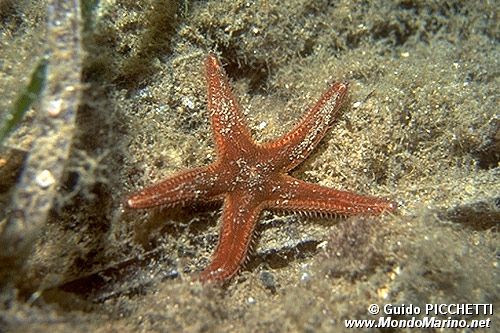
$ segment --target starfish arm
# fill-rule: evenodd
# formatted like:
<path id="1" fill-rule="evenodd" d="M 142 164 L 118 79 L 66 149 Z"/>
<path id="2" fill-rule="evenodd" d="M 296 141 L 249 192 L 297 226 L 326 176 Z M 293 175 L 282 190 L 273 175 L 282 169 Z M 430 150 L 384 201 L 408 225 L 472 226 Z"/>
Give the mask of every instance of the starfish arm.
<path id="1" fill-rule="evenodd" d="M 351 215 L 374 215 L 395 210 L 397 206 L 394 202 L 379 197 L 361 195 L 346 191 L 341 191 L 315 184 L 305 182 L 287 175 L 283 175 L 280 182 L 275 186 L 271 196 L 265 205 L 272 209 L 301 212 L 309 212 L 330 215 L 330 214 Z"/>
<path id="2" fill-rule="evenodd" d="M 207 93 L 208 109 L 210 114 L 212 126 L 212 132 L 214 136 L 218 155 L 223 157 L 227 154 L 231 154 L 235 156 L 249 150 L 253 145 L 249 127 L 245 124 L 240 105 L 233 93 L 227 76 L 222 66 L 214 54 L 209 53 L 205 63 L 206 71 L 206 77 L 208 89 Z"/>
<path id="3" fill-rule="evenodd" d="M 229 279 L 236 274 L 246 258 L 252 236 L 257 221 L 263 207 L 254 201 L 251 195 L 238 191 L 227 195 L 224 202 L 222 217 L 222 223 L 219 241 L 211 262 L 203 271 L 200 275 L 200 281 L 207 282 L 224 281 Z"/>
<path id="4" fill-rule="evenodd" d="M 159 206 L 166 206 L 170 207 L 184 205 L 190 202 L 209 202 L 219 200 L 223 198 L 224 187 L 220 181 L 220 173 L 217 165 L 213 164 L 205 167 L 190 169 L 172 176 L 160 182 L 145 188 L 128 196 L 126 200 L 126 205 L 130 208 L 138 209 Z"/>
<path id="5" fill-rule="evenodd" d="M 308 111 L 304 117 L 289 133 L 278 139 L 264 145 L 264 150 L 268 151 L 269 155 L 275 159 L 277 167 L 284 171 L 289 171 L 302 162 L 312 151 L 327 132 L 338 115 L 341 108 L 346 98 L 348 89 L 348 83 L 344 82 L 337 82 L 332 85 L 322 96 L 316 104 Z"/>

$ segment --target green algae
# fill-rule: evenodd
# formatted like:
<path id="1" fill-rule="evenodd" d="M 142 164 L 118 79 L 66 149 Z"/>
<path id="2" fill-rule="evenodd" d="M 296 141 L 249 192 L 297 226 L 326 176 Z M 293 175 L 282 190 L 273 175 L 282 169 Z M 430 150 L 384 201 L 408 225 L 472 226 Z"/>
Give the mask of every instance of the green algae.
<path id="1" fill-rule="evenodd" d="M 39 97 L 45 84 L 46 78 L 47 59 L 41 59 L 32 74 L 30 81 L 27 86 L 19 95 L 10 111 L 1 122 L 0 127 L 0 145 L 8 135 L 8 134 L 16 128 L 22 120 L 24 116 L 31 106 Z"/>

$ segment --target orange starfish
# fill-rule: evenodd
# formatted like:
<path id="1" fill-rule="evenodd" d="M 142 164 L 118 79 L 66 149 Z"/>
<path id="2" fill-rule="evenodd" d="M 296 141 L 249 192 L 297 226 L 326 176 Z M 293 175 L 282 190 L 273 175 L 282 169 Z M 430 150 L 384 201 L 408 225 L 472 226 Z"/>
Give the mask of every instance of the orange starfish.
<path id="1" fill-rule="evenodd" d="M 307 158 L 324 136 L 336 118 L 347 94 L 348 83 L 334 83 L 296 126 L 288 133 L 276 140 L 262 144 L 256 143 L 251 136 L 249 127 L 245 124 L 241 109 L 234 95 L 224 70 L 214 54 L 209 54 L 205 62 L 208 87 L 208 106 L 217 153 L 217 160 L 208 166 L 195 168 L 181 172 L 129 196 L 125 203 L 131 208 L 137 209 L 158 206 L 182 206 L 202 202 L 223 201 L 222 223 L 219 241 L 211 262 L 203 271 L 200 276 L 201 281 L 225 281 L 235 275 L 246 258 L 255 225 L 263 209 L 272 209 L 282 211 L 309 212 L 346 215 L 357 214 L 378 214 L 396 209 L 395 203 L 383 199 L 341 191 L 302 181 L 286 174 Z"/>

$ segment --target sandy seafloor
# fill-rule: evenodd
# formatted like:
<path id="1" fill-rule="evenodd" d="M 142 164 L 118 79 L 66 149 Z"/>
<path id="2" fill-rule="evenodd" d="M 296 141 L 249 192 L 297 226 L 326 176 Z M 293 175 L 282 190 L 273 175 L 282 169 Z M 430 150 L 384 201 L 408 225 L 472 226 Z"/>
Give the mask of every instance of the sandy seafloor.
<path id="1" fill-rule="evenodd" d="M 500 220 L 499 5 L 494 1 L 195 1 L 102 1 L 87 15 L 83 41 L 85 52 L 82 81 L 85 88 L 78 114 L 73 146 L 51 213 L 24 267 L 3 282 L 0 297 L 0 332 L 345 332 L 344 319 L 379 319 L 366 313 L 369 304 L 404 304 L 422 308 L 431 303 L 493 303 L 494 315 L 458 317 L 465 319 L 491 319 L 491 333 L 500 328 L 498 225 Z M 378 217 L 324 218 L 266 212 L 259 221 L 253 251 L 239 275 L 223 286 L 204 286 L 191 277 L 206 266 L 217 241 L 220 206 L 125 211 L 122 206 L 124 195 L 182 169 L 209 163 L 215 158 L 207 111 L 203 62 L 209 50 L 216 52 L 225 66 L 256 140 L 263 141 L 285 134 L 333 80 L 350 81 L 350 102 L 313 155 L 291 173 L 298 178 L 335 188 L 390 198 L 399 203 L 397 212 Z M 7 109 L 24 85 L 44 49 L 45 1 L 3 1 L 0 7 L 0 70 L 1 112 Z M 27 153 L 36 131 L 29 131 L 36 113 L 36 105 L 1 151 L 4 162 Z M 2 212 L 1 221 L 6 219 L 22 163 L 10 164 L 9 177 L 2 172 L 0 200 Z M 400 331 L 468 332 L 472 329 L 430 329 Z M 393 319 L 408 319 L 413 315 L 399 315 Z"/>

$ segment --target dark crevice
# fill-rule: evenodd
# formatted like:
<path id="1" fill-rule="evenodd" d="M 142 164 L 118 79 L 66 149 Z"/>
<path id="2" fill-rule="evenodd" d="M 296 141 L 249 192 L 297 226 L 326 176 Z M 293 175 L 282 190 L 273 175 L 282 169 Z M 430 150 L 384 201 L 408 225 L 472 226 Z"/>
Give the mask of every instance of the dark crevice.
<path id="1" fill-rule="evenodd" d="M 16 5 L 17 1 L 13 0 L 2 0 L 0 3 L 0 24 L 3 26 L 11 26 L 14 30 L 18 29 L 21 25 L 23 21 L 22 12 L 21 14 Z M 3 27 L 0 27 L 1 31 Z"/>
<path id="2" fill-rule="evenodd" d="M 478 161 L 478 166 L 482 169 L 488 170 L 489 169 L 496 168 L 500 163 L 500 120 L 495 120 L 490 123 L 488 128 L 485 132 L 482 143 L 472 154 Z"/>
<path id="3" fill-rule="evenodd" d="M 235 54 L 228 49 L 221 49 L 222 56 L 221 60 L 224 66 L 225 71 L 232 80 L 239 80 L 243 79 L 248 80 L 249 84 L 248 85 L 249 88 L 248 93 L 251 95 L 258 95 L 266 92 L 267 82 L 269 75 L 269 69 L 265 63 L 247 63 L 239 62 L 236 54 Z"/>
<path id="4" fill-rule="evenodd" d="M 101 302 L 107 299 L 126 295 L 129 296 L 146 293 L 147 287 L 153 283 L 156 279 L 145 280 L 143 276 L 148 276 L 145 272 L 150 270 L 150 266 L 163 267 L 170 267 L 162 269 L 157 272 L 161 280 L 177 278 L 178 274 L 173 260 L 165 257 L 164 249 L 158 248 L 144 254 L 127 259 L 110 265 L 106 267 L 69 280 L 52 288 L 47 289 L 43 291 L 42 296 L 47 295 L 57 303 L 57 298 L 53 297 L 58 291 L 67 292 L 81 296 L 86 299 L 96 302 Z M 130 285 L 129 281 L 139 281 Z"/>
<path id="5" fill-rule="evenodd" d="M 155 69 L 154 62 L 163 55 L 169 53 L 171 49 L 171 43 L 182 16 L 182 9 L 178 1 L 162 0 L 156 0 L 151 3 L 145 15 L 148 19 L 142 24 L 138 22 L 131 22 L 122 28 L 121 34 L 126 30 L 139 34 L 136 39 L 140 42 L 132 50 L 130 45 L 121 45 L 119 33 L 113 30 L 89 30 L 84 33 L 84 45 L 89 55 L 86 60 L 83 73 L 85 81 L 99 81 L 115 85 L 130 90 L 140 89 L 145 84 L 148 77 L 154 73 Z M 137 5 L 131 2 L 126 4 L 131 8 Z"/>
<path id="6" fill-rule="evenodd" d="M 477 231 L 481 231 L 499 227 L 500 215 L 500 196 L 488 202 L 483 201 L 470 204 L 467 204 L 455 207 L 439 215 L 442 219 L 458 223 L 466 227 Z"/>
<path id="7" fill-rule="evenodd" d="M 393 41 L 394 45 L 399 46 L 405 44 L 405 43 L 411 35 L 416 32 L 408 26 L 406 22 L 399 22 L 395 23 L 385 22 L 378 25 L 373 28 L 372 37 L 375 40 L 382 40 L 387 39 Z"/>
<path id="8" fill-rule="evenodd" d="M 317 247 L 320 241 L 310 240 L 306 240 L 299 243 L 295 246 L 287 248 L 272 249 L 252 255 L 248 265 L 246 265 L 245 269 L 253 272 L 256 268 L 265 263 L 269 267 L 273 269 L 278 269 L 286 267 L 296 260 L 302 260 L 314 256 L 318 251 Z"/>

